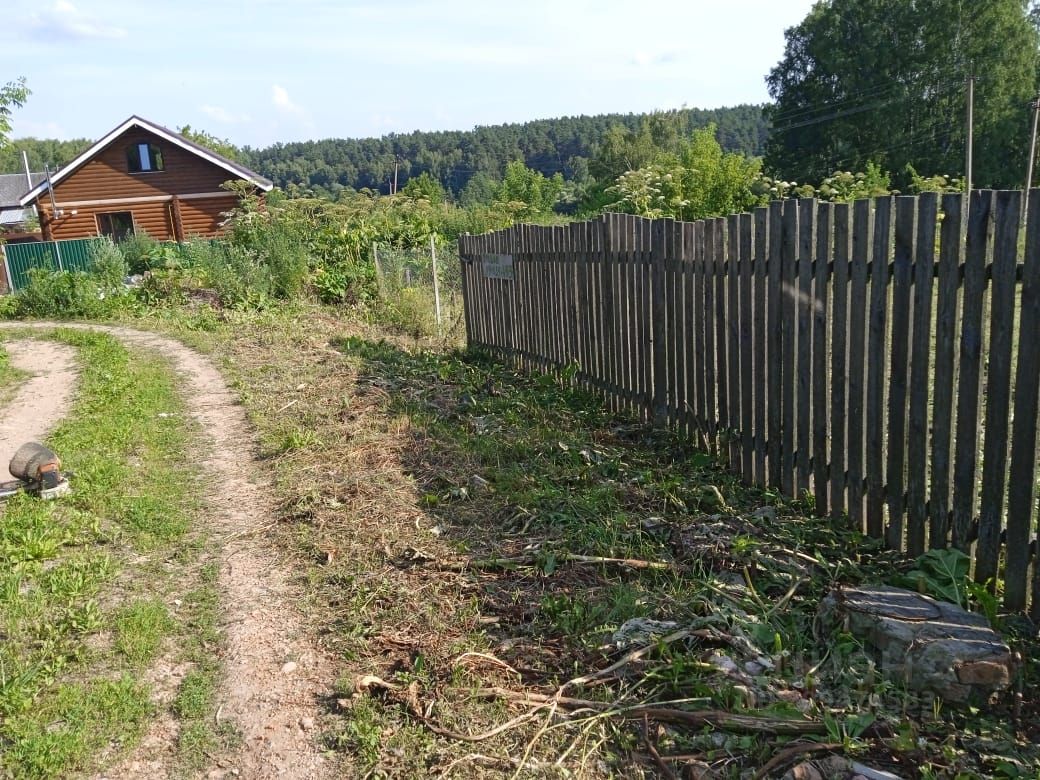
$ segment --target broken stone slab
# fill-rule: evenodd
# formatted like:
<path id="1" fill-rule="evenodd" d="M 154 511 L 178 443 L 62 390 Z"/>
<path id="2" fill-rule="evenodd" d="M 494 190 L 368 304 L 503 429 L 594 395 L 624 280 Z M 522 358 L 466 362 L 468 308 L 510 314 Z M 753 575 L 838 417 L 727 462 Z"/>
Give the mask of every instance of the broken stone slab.
<path id="1" fill-rule="evenodd" d="M 936 600 L 909 590 L 887 586 L 834 590 L 821 603 L 819 614 L 822 626 L 832 628 L 841 625 L 876 653 L 882 673 L 889 679 L 914 691 L 930 693 L 952 703 L 985 702 L 992 694 L 1009 687 L 1016 667 L 1015 658 L 1007 644 L 990 626 L 984 616 L 969 612 L 956 605 Z"/>
<path id="2" fill-rule="evenodd" d="M 664 621 L 641 618 L 634 618 L 627 621 L 612 635 L 611 642 L 620 649 L 636 646 L 646 645 L 675 631 L 678 627 L 678 623 L 671 621 Z"/>

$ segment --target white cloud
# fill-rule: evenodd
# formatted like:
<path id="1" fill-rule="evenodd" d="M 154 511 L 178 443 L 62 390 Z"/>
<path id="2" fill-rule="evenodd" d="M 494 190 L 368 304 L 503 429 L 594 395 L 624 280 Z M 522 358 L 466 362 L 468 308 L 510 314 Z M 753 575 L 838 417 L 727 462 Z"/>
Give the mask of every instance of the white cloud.
<path id="1" fill-rule="evenodd" d="M 661 66 L 673 64 L 678 60 L 678 52 L 671 50 L 658 52 L 636 51 L 629 60 L 630 64 L 638 68 L 645 68 L 653 66 Z"/>
<path id="2" fill-rule="evenodd" d="M 400 127 L 402 123 L 398 117 L 388 114 L 376 113 L 370 116 L 370 124 L 373 129 L 377 131 L 381 131 L 392 130 Z"/>
<path id="3" fill-rule="evenodd" d="M 237 114 L 219 106 L 203 105 L 198 108 L 203 114 L 217 122 L 225 124 L 232 124 L 250 121 L 250 116 L 247 114 Z"/>
<path id="4" fill-rule="evenodd" d="M 29 18 L 29 28 L 38 39 L 66 41 L 120 39 L 126 37 L 128 31 L 124 28 L 106 24 L 82 13 L 69 0 L 57 0 L 51 8 L 40 13 L 35 14 Z"/>
<path id="5" fill-rule="evenodd" d="M 276 84 L 272 86 L 272 103 L 278 112 L 288 115 L 302 115 L 305 113 L 302 107 L 293 102 L 289 95 L 288 91 L 282 86 Z"/>

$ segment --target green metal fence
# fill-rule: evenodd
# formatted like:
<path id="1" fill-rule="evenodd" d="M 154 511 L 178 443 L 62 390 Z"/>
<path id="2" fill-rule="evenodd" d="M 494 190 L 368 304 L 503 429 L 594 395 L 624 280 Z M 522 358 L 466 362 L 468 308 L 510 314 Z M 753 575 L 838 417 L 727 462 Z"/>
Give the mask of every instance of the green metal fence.
<path id="1" fill-rule="evenodd" d="M 102 239 L 91 238 L 74 240 L 9 244 L 2 247 L 7 259 L 8 276 L 12 291 L 23 289 L 29 283 L 29 270 L 36 268 L 55 270 L 88 271 L 93 263 L 92 247 Z"/>

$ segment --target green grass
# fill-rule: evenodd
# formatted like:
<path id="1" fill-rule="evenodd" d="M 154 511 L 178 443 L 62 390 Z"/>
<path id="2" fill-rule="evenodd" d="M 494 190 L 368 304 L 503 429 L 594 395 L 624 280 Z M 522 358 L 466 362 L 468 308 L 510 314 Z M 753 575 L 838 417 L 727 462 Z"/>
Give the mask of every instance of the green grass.
<path id="1" fill-rule="evenodd" d="M 59 684 L 48 691 L 32 710 L 15 713 L 4 721 L 5 745 L 3 763 L 5 771 L 12 777 L 36 778 L 64 776 L 73 769 L 89 766 L 94 754 L 111 745 L 127 747 L 139 738 L 152 711 L 147 689 L 127 675 L 118 679 Z"/>
<path id="2" fill-rule="evenodd" d="M 166 605 L 159 599 L 142 599 L 117 611 L 114 617 L 115 641 L 116 648 L 134 667 L 144 667 L 154 660 L 160 650 L 164 637 L 171 629 L 173 624 Z"/>
<path id="3" fill-rule="evenodd" d="M 165 564 L 170 560 L 190 566 L 202 550 L 202 540 L 190 531 L 195 510 L 195 476 L 186 459 L 195 432 L 185 421 L 184 406 L 169 366 L 157 356 L 131 353 L 108 335 L 58 329 L 50 336 L 77 348 L 82 371 L 73 409 L 47 440 L 73 474 L 71 495 L 49 503 L 22 494 L 5 503 L 0 527 L 0 674 L 0 766 L 5 777 L 51 778 L 93 769 L 100 753 L 113 759 L 136 742 L 155 710 L 142 673 L 170 645 L 175 655 L 196 637 L 199 620 L 212 637 L 214 617 L 188 604 L 173 613 L 172 596 L 183 585 Z"/>
<path id="4" fill-rule="evenodd" d="M 183 769 L 188 772 L 201 769 L 215 751 L 237 744 L 239 736 L 228 722 L 218 722 L 214 710 L 214 701 L 221 674 L 221 665 L 214 652 L 221 642 L 218 625 L 220 608 L 217 584 L 218 569 L 216 564 L 208 563 L 199 568 L 197 586 L 184 596 L 184 606 L 192 617 L 185 627 L 188 631 L 183 644 L 183 658 L 192 664 L 192 668 L 181 682 L 172 706 L 172 711 L 181 723 L 177 744 L 178 758 Z"/>
<path id="5" fill-rule="evenodd" d="M 10 365 L 9 353 L 0 344 L 0 407 L 6 404 L 11 398 L 16 390 L 19 383 L 29 375 L 25 372 Z"/>

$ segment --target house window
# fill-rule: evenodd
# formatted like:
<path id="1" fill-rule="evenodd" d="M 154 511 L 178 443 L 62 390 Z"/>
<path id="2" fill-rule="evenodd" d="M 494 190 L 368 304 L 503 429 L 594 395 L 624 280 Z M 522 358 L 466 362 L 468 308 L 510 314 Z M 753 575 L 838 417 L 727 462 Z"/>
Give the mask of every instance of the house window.
<path id="1" fill-rule="evenodd" d="M 141 143 L 132 145 L 127 150 L 128 168 L 131 173 L 162 171 L 164 167 L 162 153 L 158 146 L 154 144 Z"/>
<path id="2" fill-rule="evenodd" d="M 134 234 L 134 225 L 132 211 L 119 212 L 100 213 L 96 215 L 98 228 L 100 235 L 107 236 L 117 243 Z"/>

